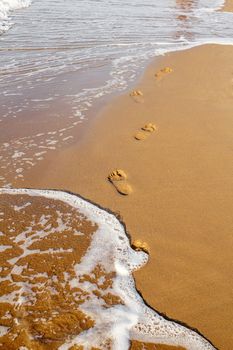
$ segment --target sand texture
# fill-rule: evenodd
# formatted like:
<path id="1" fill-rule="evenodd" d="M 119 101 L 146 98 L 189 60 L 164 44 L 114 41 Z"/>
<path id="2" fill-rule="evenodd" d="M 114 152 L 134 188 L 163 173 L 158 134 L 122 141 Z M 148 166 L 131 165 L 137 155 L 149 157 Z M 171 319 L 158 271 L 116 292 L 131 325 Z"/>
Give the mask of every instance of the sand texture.
<path id="1" fill-rule="evenodd" d="M 126 349 L 139 350 L 199 349 L 214 350 L 215 348 L 199 335 L 191 330 L 164 318 L 146 305 L 136 290 L 132 277 L 132 272 L 137 270 L 147 263 L 149 247 L 146 243 L 139 240 L 134 241 L 131 247 L 124 225 L 111 213 L 79 197 L 62 191 L 8 190 L 0 190 L 0 257 L 1 261 L 0 282 L 0 349 L 19 350 L 44 350 L 48 349 L 61 350 L 75 350 L 79 349 L 94 350 Z M 123 171 L 117 171 L 116 177 L 123 175 Z M 157 345 L 156 342 L 170 345 Z"/>
<path id="2" fill-rule="evenodd" d="M 233 12 L 233 1 L 231 0 L 226 0 L 225 3 L 224 8 L 223 6 L 223 11 L 226 11 Z"/>
<path id="3" fill-rule="evenodd" d="M 1 261 L 0 284 L 0 319 L 1 331 L 0 350 L 17 350 L 25 345 L 26 349 L 34 350 L 57 349 L 65 340 L 94 326 L 94 321 L 78 309 L 87 297 L 87 293 L 78 288 L 70 288 L 69 281 L 75 276 L 74 264 L 79 263 L 90 244 L 91 238 L 97 227 L 86 219 L 70 206 L 60 201 L 55 201 L 38 197 L 33 198 L 27 195 L 17 196 L 4 195 L 0 196 L 0 208 L 1 218 L 0 223 Z"/>
<path id="4" fill-rule="evenodd" d="M 64 150 L 29 173 L 25 185 L 34 187 L 61 188 L 74 191 L 121 214 L 133 239 L 145 241 L 150 248 L 150 262 L 145 268 L 135 274 L 138 289 L 150 305 L 172 318 L 180 320 L 196 328 L 222 350 L 231 350 L 233 346 L 231 325 L 233 316 L 233 281 L 232 277 L 233 265 L 232 253 L 233 241 L 232 231 L 233 227 L 233 162 L 233 48 L 229 46 L 206 45 L 181 52 L 170 54 L 156 60 L 148 69 L 140 82 L 134 89 L 143 93 L 143 103 L 135 103 L 134 97 L 129 92 L 109 104 L 95 120 L 81 143 Z M 120 195 L 107 177 L 115 169 L 122 169 L 130 178 L 130 185 L 134 191 L 128 196 Z M 138 142 L 132 135 L 150 121 L 158 127 L 146 140 Z M 170 66 L 171 71 L 157 79 L 155 74 Z"/>

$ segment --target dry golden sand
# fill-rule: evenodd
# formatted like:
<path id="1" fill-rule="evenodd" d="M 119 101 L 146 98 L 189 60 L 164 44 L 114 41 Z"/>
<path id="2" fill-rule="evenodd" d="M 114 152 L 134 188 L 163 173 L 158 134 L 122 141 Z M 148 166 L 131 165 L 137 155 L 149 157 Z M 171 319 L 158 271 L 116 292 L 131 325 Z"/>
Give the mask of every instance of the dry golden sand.
<path id="1" fill-rule="evenodd" d="M 226 0 L 225 3 L 224 7 L 223 8 L 224 12 L 225 11 L 233 12 L 233 0 Z"/>
<path id="2" fill-rule="evenodd" d="M 148 243 L 150 247 L 150 263 L 135 274 L 138 289 L 142 292 L 145 299 L 151 306 L 173 318 L 178 319 L 198 329 L 220 349 L 229 350 L 233 348 L 232 330 L 230 326 L 233 318 L 233 281 L 232 277 L 233 265 L 232 253 L 233 241 L 233 200 L 233 156 L 233 48 L 229 46 L 206 45 L 182 52 L 169 54 L 155 61 L 149 68 L 136 88 L 143 92 L 144 103 L 137 103 L 127 94 L 111 102 L 95 120 L 82 142 L 78 145 L 65 150 L 36 168 L 29 175 L 25 185 L 37 187 L 64 188 L 78 193 L 104 206 L 121 213 L 133 240 L 140 239 Z M 121 196 L 107 179 L 108 174 L 114 169 L 123 169 L 128 175 L 134 192 L 128 196 Z M 133 132 L 149 121 L 153 121 L 158 127 L 158 132 L 151 134 L 147 140 L 139 142 L 132 138 Z M 156 72 L 165 67 L 171 67 L 173 71 L 158 81 L 155 77 Z"/>

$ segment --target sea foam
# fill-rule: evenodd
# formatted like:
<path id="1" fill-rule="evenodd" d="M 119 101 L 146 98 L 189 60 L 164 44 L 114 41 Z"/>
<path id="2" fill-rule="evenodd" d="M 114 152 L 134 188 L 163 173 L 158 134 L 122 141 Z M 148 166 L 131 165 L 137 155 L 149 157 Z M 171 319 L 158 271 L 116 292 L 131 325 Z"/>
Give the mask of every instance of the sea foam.
<path id="1" fill-rule="evenodd" d="M 37 257 L 46 252 L 39 249 L 33 250 L 32 246 L 38 241 L 49 239 L 49 230 L 53 230 L 56 235 L 63 231 L 69 233 L 69 223 L 70 217 L 74 218 L 75 211 L 80 216 L 92 223 L 94 231 L 90 244 L 80 262 L 73 265 L 72 275 L 65 271 L 63 283 L 69 284 L 69 290 L 78 291 L 82 290 L 87 297 L 83 299 L 81 304 L 77 303 L 76 308 L 85 315 L 94 321 L 92 326 L 71 337 L 63 338 L 63 344 L 59 346 L 59 350 L 69 350 L 76 345 L 88 350 L 93 347 L 103 349 L 123 350 L 130 348 L 130 341 L 135 340 L 140 342 L 181 346 L 189 350 L 215 350 L 214 346 L 198 333 L 176 322 L 166 319 L 154 310 L 146 305 L 136 289 L 132 273 L 147 263 L 148 255 L 142 251 L 136 251 L 131 248 L 124 224 L 117 219 L 113 214 L 75 195 L 60 191 L 19 189 L 0 189 L 1 216 L 4 216 L 4 195 L 11 196 L 11 206 L 10 210 L 23 211 L 23 217 L 27 218 L 27 211 L 35 198 L 40 198 L 41 201 L 52 200 L 51 208 L 58 214 L 59 201 L 72 208 L 72 214 L 66 213 L 65 220 L 60 215 L 55 228 L 51 228 L 49 215 L 41 214 L 39 226 L 37 222 L 34 228 L 20 226 L 19 231 L 14 239 L 14 244 L 21 244 L 19 257 L 8 260 L 8 264 L 12 264 L 12 276 L 4 277 L 4 281 L 12 278 L 15 267 L 22 270 L 20 276 L 25 276 L 22 272 L 24 268 L 25 256 L 35 253 Z M 25 306 L 28 299 L 32 303 L 36 296 L 29 298 L 21 290 L 33 293 L 30 283 L 18 282 L 16 292 L 1 296 L 1 302 L 13 303 L 17 299 L 19 304 L 26 310 Z M 97 290 L 101 285 L 105 285 L 105 292 L 118 302 L 108 304 L 103 301 L 101 289 Z M 42 290 L 49 287 L 52 294 L 57 295 L 52 283 L 58 277 L 54 275 L 50 275 L 49 280 L 44 287 L 42 284 Z M 64 251 L 50 248 L 46 253 L 56 254 Z M 111 276 L 111 282 L 106 288 L 106 276 Z M 41 270 L 39 278 L 46 278 L 47 274 Z M 21 196 L 26 196 L 23 203 L 18 200 Z M 3 333 L 7 334 L 9 328 L 4 328 Z M 72 249 L 67 249 L 68 254 L 72 254 Z M 35 225 L 35 217 L 33 213 L 32 217 Z M 40 227 L 40 231 L 36 232 L 36 228 Z M 14 265 L 20 260 L 19 266 Z M 96 267 L 99 272 L 94 274 Z M 38 276 L 32 276 L 34 281 Z M 11 228 L 8 232 L 13 232 Z"/>
<path id="2" fill-rule="evenodd" d="M 6 31 L 11 27 L 12 23 L 9 18 L 10 13 L 15 10 L 27 7 L 31 4 L 31 0 L 1 0 L 0 3 L 0 34 L 1 34 Z"/>

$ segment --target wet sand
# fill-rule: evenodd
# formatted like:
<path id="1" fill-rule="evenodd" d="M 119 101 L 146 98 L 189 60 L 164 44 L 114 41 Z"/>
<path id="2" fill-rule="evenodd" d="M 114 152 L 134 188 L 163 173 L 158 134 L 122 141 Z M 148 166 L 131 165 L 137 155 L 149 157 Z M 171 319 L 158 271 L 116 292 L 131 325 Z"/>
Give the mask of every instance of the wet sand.
<path id="1" fill-rule="evenodd" d="M 76 276 L 74 267 L 81 259 L 89 247 L 92 237 L 98 227 L 80 214 L 72 207 L 61 201 L 55 201 L 40 197 L 32 197 L 28 195 L 16 195 L 0 194 L 0 238 L 1 248 L 0 260 L 1 264 L 0 279 L 0 323 L 1 327 L 0 344 L 0 350 L 34 349 L 38 350 L 55 349 L 62 345 L 67 338 L 77 335 L 93 326 L 94 322 L 91 318 L 86 316 L 79 308 L 88 295 L 81 288 L 71 287 L 69 282 Z"/>
<path id="2" fill-rule="evenodd" d="M 133 240 L 140 239 L 146 242 L 150 248 L 150 261 L 147 266 L 135 274 L 138 289 L 151 306 L 170 317 L 184 322 L 200 331 L 220 349 L 229 350 L 233 347 L 231 327 L 233 312 L 232 304 L 233 296 L 232 264 L 233 192 L 232 180 L 233 120 L 232 116 L 233 104 L 233 48 L 229 46 L 206 45 L 186 51 L 170 54 L 158 59 L 150 65 L 136 89 L 143 92 L 143 96 L 129 96 L 130 92 L 112 101 L 96 118 L 87 134 L 77 146 L 73 146 L 44 161 L 29 174 L 25 186 L 40 188 L 57 188 L 71 190 L 120 214 L 125 222 Z M 127 181 L 133 192 L 127 196 L 120 195 L 107 177 L 115 169 L 123 169 L 127 177 Z M 135 140 L 134 135 L 147 123 L 156 124 L 156 129 L 144 140 Z M 156 78 L 155 73 L 166 66 L 171 67 L 173 71 Z"/>

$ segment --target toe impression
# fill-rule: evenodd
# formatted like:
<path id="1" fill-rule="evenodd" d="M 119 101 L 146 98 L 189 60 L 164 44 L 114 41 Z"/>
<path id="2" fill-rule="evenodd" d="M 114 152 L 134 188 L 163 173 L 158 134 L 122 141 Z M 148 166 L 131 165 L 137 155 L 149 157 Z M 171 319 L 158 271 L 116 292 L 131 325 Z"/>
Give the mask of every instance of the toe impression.
<path id="1" fill-rule="evenodd" d="M 128 195 L 132 193 L 132 189 L 131 185 L 127 182 L 127 176 L 123 169 L 116 169 L 108 175 L 108 179 L 114 186 L 119 193 L 123 195 Z"/>

